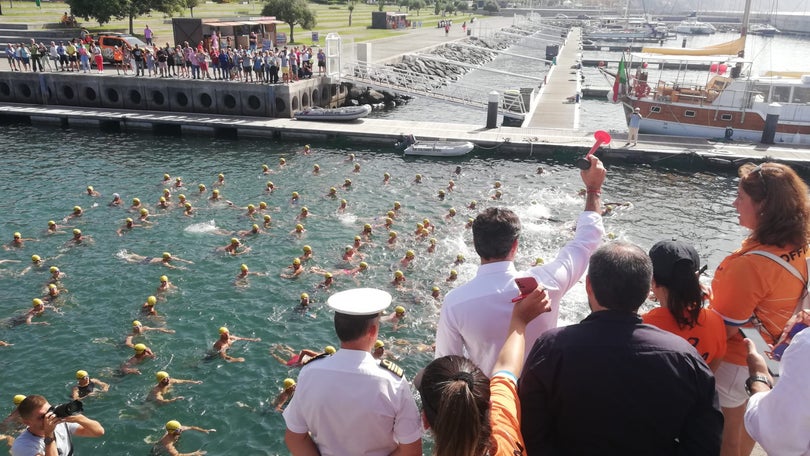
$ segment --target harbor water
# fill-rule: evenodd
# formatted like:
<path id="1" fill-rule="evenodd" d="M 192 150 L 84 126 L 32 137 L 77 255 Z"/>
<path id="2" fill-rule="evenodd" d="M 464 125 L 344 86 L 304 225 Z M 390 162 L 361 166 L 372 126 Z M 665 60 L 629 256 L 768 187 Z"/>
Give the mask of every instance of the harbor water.
<path id="1" fill-rule="evenodd" d="M 478 262 L 465 223 L 478 212 L 465 208 L 475 199 L 479 210 L 494 205 L 513 209 L 524 223 L 516 265 L 526 269 L 538 256 L 549 260 L 572 235 L 573 223 L 585 203 L 577 193 L 582 186 L 572 157 L 558 161 L 480 150 L 458 159 L 406 158 L 388 149 L 359 148 L 348 143 L 312 143 L 313 154 L 301 155 L 302 143 L 105 133 L 93 128 L 63 130 L 5 123 L 0 129 L 5 158 L 0 177 L 4 197 L 0 201 L 0 241 L 6 244 L 17 230 L 28 240 L 23 248 L 0 251 L 0 259 L 20 261 L 0 263 L 0 338 L 15 345 L 1 348 L 0 390 L 4 413 L 11 412 L 14 394 L 44 394 L 53 405 L 66 401 L 79 368 L 112 385 L 109 392 L 85 400 L 85 414 L 103 423 L 107 435 L 98 439 L 75 439 L 78 454 L 143 455 L 160 436 L 167 420 L 218 430 L 209 435 L 187 431 L 177 447 L 184 453 L 202 448 L 210 454 L 269 455 L 287 453 L 283 442 L 284 420 L 270 405 L 286 377 L 296 378 L 297 372 L 274 360 L 269 353 L 274 343 L 318 350 L 337 343 L 326 301 L 331 292 L 359 286 L 385 289 L 408 313 L 402 327 L 382 326 L 380 338 L 409 377 L 429 362 L 441 303 L 430 296 L 431 287 L 438 286 L 442 294 L 474 277 Z M 619 165 L 610 167 L 603 196 L 606 203 L 621 203 L 604 220 L 609 235 L 649 248 L 656 241 L 673 237 L 693 242 L 711 271 L 744 237 L 731 204 L 736 192 L 736 175 Z M 50 265 L 64 271 L 58 314 L 50 311 L 35 319 L 50 325 L 12 326 L 12 318 L 29 310 L 32 298 L 44 295 Z M 143 375 L 120 376 L 118 369 L 133 352 L 122 343 L 136 318 L 148 326 L 170 328 L 175 334 L 150 332 L 134 341 L 147 344 L 158 356 L 138 366 Z M 262 221 L 246 217 L 246 205 L 267 201 L 273 225 L 264 233 L 243 238 L 250 251 L 234 258 L 220 251 L 235 233 Z M 201 380 L 203 385 L 175 385 L 173 395 L 186 398 L 161 407 L 144 401 L 158 370 L 166 370 L 175 378 Z M 373 242 L 361 249 L 370 271 L 354 276 L 341 272 L 358 264 L 341 262 L 341 253 L 366 222 L 374 226 Z M 306 244 L 312 246 L 315 256 L 305 264 L 335 272 L 335 283 L 329 291 L 317 287 L 324 277 L 308 272 L 294 280 L 280 277 Z M 220 326 L 227 326 L 233 335 L 261 338 L 261 342 L 237 342 L 228 354 L 245 358 L 244 364 L 205 359 Z M 177 205 L 178 191 L 172 192 L 173 209 L 157 210 L 164 172 L 184 180 L 183 192 L 195 207 L 194 217 L 185 217 Z M 589 312 L 581 282 L 562 302 L 561 324 L 577 322 Z M 156 288 L 163 273 L 178 287 L 156 305 L 160 318 L 141 317 L 139 309 Z M 135 196 L 153 213 L 154 224 L 117 235 L 126 217 L 138 217 L 127 208 Z M 176 269 L 124 261 L 129 253 L 158 258 L 164 251 L 193 262 Z M 414 238 L 415 225 L 427 217 L 435 224 L 436 253 L 427 253 L 428 241 Z M 408 282 L 402 291 L 389 284 L 408 248 L 417 253 L 413 266 L 403 269 Z M 86 211 L 82 217 L 69 220 L 63 234 L 45 235 L 48 220 L 60 222 L 77 204 Z M 400 236 L 391 246 L 382 220 L 397 200 L 403 206 L 393 225 Z M 234 205 L 207 201 L 219 172 L 226 177 L 220 193 Z M 289 234 L 303 205 L 311 211 L 301 238 Z M 246 283 L 234 281 L 242 262 L 263 276 L 250 276 Z M 67 244 L 74 226 L 93 239 L 80 245 Z M 44 267 L 24 271 L 34 253 L 45 259 Z M 314 303 L 305 311 L 298 307 L 300 293 L 308 292 Z M 108 207 L 114 191 L 121 194 L 125 207 Z M 501 200 L 493 200 L 495 181 L 503 183 Z M 346 213 L 337 213 L 340 197 L 349 201 Z M 89 184 L 103 196 L 91 198 L 84 191 Z M 460 275 L 456 282 L 445 281 L 454 267 Z M 338 200 L 326 196 L 331 186 L 338 187 Z M 264 192 L 268 179 L 278 188 L 273 194 Z M 302 196 L 298 205 L 290 202 L 293 190 Z M 205 195 L 196 194 L 199 182 L 208 186 Z M 261 164 L 268 164 L 274 173 L 263 176 Z M 346 157 L 355 153 L 360 172 Z M 453 265 L 458 254 L 464 255 L 466 263 Z M 445 218 L 450 208 L 458 209 L 455 218 Z M 417 172 L 424 176 L 421 185 L 413 181 Z M 448 193 L 443 201 L 436 196 L 441 188 Z M 447 191 L 449 180 L 455 180 L 455 190 Z M 349 178 L 351 189 L 340 187 Z M 387 171 L 392 180 L 382 184 Z"/>

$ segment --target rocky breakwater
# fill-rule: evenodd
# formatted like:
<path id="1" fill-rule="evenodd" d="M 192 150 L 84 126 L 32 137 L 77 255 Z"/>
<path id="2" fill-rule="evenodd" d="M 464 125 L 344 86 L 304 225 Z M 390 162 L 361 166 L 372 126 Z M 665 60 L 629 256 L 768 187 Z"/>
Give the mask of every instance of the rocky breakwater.
<path id="1" fill-rule="evenodd" d="M 503 31 L 510 33 L 484 38 L 472 37 L 437 47 L 426 54 L 408 54 L 403 56 L 400 62 L 386 65 L 383 69 L 362 72 L 359 68 L 354 76 L 359 79 L 367 79 L 381 86 L 406 88 L 416 91 L 430 91 L 442 87 L 459 78 L 476 67 L 488 64 L 498 55 L 496 51 L 508 49 L 523 37 L 534 32 L 523 29 L 511 28 Z M 386 90 L 376 90 L 369 87 L 364 88 L 352 83 L 345 83 L 349 90 L 347 105 L 369 104 L 376 108 L 384 107 L 389 108 L 407 102 L 411 97 Z"/>

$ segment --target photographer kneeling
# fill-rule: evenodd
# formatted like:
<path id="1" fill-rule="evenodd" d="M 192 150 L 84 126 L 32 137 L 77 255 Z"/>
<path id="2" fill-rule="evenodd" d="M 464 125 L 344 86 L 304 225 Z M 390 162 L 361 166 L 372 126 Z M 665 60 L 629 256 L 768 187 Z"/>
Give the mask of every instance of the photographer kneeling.
<path id="1" fill-rule="evenodd" d="M 15 441 L 11 451 L 11 456 L 33 456 L 40 455 L 44 456 L 73 455 L 72 435 L 83 437 L 101 437 L 104 433 L 104 429 L 100 423 L 85 416 L 80 413 L 82 409 L 80 401 L 75 401 L 55 407 L 51 406 L 43 396 L 35 395 L 29 395 L 19 404 L 18 408 L 22 421 L 28 428 Z"/>

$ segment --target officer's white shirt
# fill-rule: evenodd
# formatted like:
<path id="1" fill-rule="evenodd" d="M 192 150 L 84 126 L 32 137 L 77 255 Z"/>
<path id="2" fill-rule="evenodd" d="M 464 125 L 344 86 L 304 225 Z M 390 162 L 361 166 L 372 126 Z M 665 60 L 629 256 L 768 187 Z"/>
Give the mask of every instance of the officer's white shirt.
<path id="1" fill-rule="evenodd" d="M 420 416 L 407 381 L 379 365 L 369 352 L 356 350 L 340 349 L 334 355 L 310 363 L 302 368 L 293 398 L 283 414 L 288 429 L 295 433 L 310 433 L 322 456 L 388 455 L 396 449 L 398 443 L 408 444 L 420 440 L 422 432 Z"/>
<path id="2" fill-rule="evenodd" d="M 525 333 L 525 357 L 529 354 L 536 339 L 547 330 L 556 327 L 560 308 L 560 302 L 567 291 L 576 284 L 587 268 L 590 256 L 601 245 L 604 232 L 601 214 L 585 210 L 578 218 L 575 237 L 562 248 L 554 261 L 534 267 L 527 271 L 517 271 L 511 260 L 480 265 L 475 278 L 445 295 L 437 330 L 435 358 L 450 355 L 468 356 L 487 376 L 491 373 L 507 334 L 513 307 L 512 299 L 521 293 L 513 280 L 518 277 L 534 276 L 541 287 L 546 287 L 551 303 L 551 312 L 542 314 L 527 325 Z"/>

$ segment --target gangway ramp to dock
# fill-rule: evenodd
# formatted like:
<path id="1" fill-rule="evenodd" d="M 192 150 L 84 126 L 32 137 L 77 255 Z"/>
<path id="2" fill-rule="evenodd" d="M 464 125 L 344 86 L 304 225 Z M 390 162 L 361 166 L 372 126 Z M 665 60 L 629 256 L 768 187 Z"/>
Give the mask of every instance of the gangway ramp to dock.
<path id="1" fill-rule="evenodd" d="M 540 92 L 538 100 L 531 110 L 530 118 L 523 125 L 527 127 L 559 129 L 579 129 L 579 104 L 571 101 L 571 97 L 575 97 L 580 87 L 580 73 L 578 68 L 580 51 L 579 47 L 583 33 L 580 27 L 571 28 L 568 36 L 557 57 L 557 64 L 549 71 L 546 82 Z"/>

